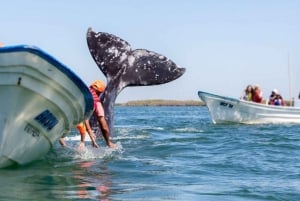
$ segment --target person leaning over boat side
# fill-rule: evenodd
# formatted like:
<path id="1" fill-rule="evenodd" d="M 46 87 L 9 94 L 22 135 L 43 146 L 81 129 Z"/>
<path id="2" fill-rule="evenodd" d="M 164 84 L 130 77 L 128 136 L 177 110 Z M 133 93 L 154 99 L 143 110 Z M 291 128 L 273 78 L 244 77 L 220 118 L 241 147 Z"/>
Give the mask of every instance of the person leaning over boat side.
<path id="1" fill-rule="evenodd" d="M 258 103 L 262 103 L 263 101 L 263 94 L 259 86 L 258 85 L 254 85 L 252 97 L 252 101 Z"/>
<path id="2" fill-rule="evenodd" d="M 243 92 L 243 96 L 240 98 L 247 101 L 251 101 L 252 99 L 253 88 L 252 85 L 248 85 L 244 91 Z"/>
<path id="3" fill-rule="evenodd" d="M 104 110 L 100 101 L 99 97 L 102 92 L 104 92 L 106 86 L 104 82 L 100 80 L 96 80 L 91 84 L 89 88 L 94 100 L 94 110 L 92 115 L 89 120 L 88 118 L 83 122 L 77 125 L 77 128 L 81 136 L 80 144 L 79 145 L 79 149 L 83 149 L 85 147 L 85 143 L 84 143 L 86 132 L 90 137 L 92 142 L 92 146 L 96 148 L 100 147 L 97 145 L 96 141 L 96 136 L 94 133 L 98 131 L 101 132 L 106 142 L 106 145 L 111 148 L 115 148 L 116 146 L 115 144 L 111 142 L 110 137 L 110 133 L 109 128 L 104 115 Z M 92 127 L 90 123 L 90 121 L 92 118 L 96 119 L 97 127 Z M 60 139 L 60 143 L 63 147 L 64 146 L 66 145 L 63 139 Z"/>

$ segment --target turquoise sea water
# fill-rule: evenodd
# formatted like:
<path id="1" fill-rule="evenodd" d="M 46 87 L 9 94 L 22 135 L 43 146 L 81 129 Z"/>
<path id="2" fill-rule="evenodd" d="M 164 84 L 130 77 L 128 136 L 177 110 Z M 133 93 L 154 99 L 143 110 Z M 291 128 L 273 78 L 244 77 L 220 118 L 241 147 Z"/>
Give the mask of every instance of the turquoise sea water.
<path id="1" fill-rule="evenodd" d="M 89 146 L 85 152 L 77 152 L 75 141 L 67 141 L 69 148 L 61 148 L 58 143 L 46 157 L 29 165 L 8 168 L 0 170 L 0 200 L 136 200 L 246 200 L 300 200 L 300 125 L 245 125 L 235 124 L 213 125 L 210 120 L 207 107 L 115 107 L 115 135 L 112 140 L 118 143 L 118 149 L 114 151 L 104 147 L 103 140 L 99 141 L 103 148 L 94 149 Z"/>

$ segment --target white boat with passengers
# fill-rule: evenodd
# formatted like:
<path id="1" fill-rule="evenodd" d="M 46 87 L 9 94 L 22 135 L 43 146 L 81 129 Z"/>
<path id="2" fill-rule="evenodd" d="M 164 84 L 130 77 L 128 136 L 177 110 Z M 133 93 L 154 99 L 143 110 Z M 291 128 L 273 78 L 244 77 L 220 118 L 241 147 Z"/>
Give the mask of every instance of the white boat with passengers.
<path id="1" fill-rule="evenodd" d="M 38 159 L 45 155 L 52 147 L 57 140 L 68 133 L 76 125 L 90 115 L 93 108 L 92 97 L 87 86 L 78 76 L 67 67 L 48 54 L 37 47 L 25 45 L 0 47 L 0 168 L 6 167 L 15 164 L 26 164 Z"/>
<path id="2" fill-rule="evenodd" d="M 198 91 L 198 96 L 207 106 L 213 123 L 239 123 L 250 124 L 279 123 L 291 123 L 300 124 L 300 107 L 282 106 L 267 105 L 265 104 L 242 100 L 223 96 L 213 94 L 201 91 Z"/>

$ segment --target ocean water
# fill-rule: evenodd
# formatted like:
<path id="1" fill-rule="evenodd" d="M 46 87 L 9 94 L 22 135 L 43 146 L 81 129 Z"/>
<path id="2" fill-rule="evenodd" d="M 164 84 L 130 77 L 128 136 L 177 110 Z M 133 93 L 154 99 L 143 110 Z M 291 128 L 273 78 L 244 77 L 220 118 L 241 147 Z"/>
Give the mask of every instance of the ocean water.
<path id="1" fill-rule="evenodd" d="M 212 124 L 206 107 L 115 107 L 115 134 L 112 140 L 118 144 L 116 151 L 105 147 L 102 139 L 98 142 L 103 146 L 99 149 L 95 149 L 88 145 L 86 151 L 78 151 L 76 141 L 67 140 L 68 148 L 61 148 L 58 143 L 48 155 L 40 160 L 25 166 L 12 167 L 0 170 L 0 200 L 101 200 L 105 201 L 140 200 L 209 200 L 213 201 L 220 200 L 237 201 L 264 200 L 300 200 L 300 125 L 250 125 L 230 124 L 216 125 Z M 71 136 L 77 134 L 73 132 Z"/>

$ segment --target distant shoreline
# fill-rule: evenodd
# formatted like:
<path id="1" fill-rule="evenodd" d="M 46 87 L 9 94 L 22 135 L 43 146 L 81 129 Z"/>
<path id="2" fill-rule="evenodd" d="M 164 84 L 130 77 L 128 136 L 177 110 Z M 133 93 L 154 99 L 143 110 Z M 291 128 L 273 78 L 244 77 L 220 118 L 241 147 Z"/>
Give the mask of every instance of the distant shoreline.
<path id="1" fill-rule="evenodd" d="M 188 100 L 182 100 L 184 101 L 178 100 L 168 100 L 155 99 L 151 100 L 143 100 L 129 101 L 125 103 L 116 103 L 116 106 L 205 106 L 205 105 L 202 101 Z"/>
<path id="2" fill-rule="evenodd" d="M 171 100 L 155 99 L 151 99 L 149 100 L 141 100 L 129 101 L 125 103 L 116 103 L 116 106 L 206 106 L 206 104 L 200 100 L 199 101 L 193 100 Z M 285 100 L 286 106 L 290 106 L 294 103 L 291 101 Z M 265 100 L 263 104 L 266 104 Z"/>

